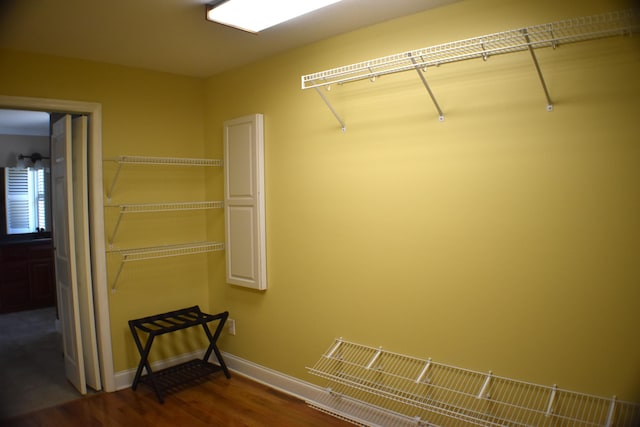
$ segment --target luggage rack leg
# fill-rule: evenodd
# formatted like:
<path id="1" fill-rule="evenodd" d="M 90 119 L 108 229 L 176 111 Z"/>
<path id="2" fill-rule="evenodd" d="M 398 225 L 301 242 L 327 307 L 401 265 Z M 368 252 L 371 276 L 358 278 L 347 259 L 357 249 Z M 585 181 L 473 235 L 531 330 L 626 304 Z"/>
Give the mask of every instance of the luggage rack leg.
<path id="1" fill-rule="evenodd" d="M 209 346 L 203 358 L 203 361 L 208 361 L 210 357 L 212 352 L 214 352 L 218 363 L 224 373 L 226 378 L 230 378 L 230 374 L 216 343 L 222 331 L 228 317 L 228 312 L 224 312 L 220 321 L 219 321 L 215 331 L 213 335 L 212 335 L 207 323 L 202 323 L 203 329 L 209 340 Z"/>
<path id="2" fill-rule="evenodd" d="M 136 372 L 132 385 L 132 389 L 136 390 L 141 378 L 143 368 L 146 369 L 147 375 L 151 382 L 151 384 L 159 401 L 163 403 L 164 401 L 154 377 L 153 372 L 148 361 L 148 358 L 151 347 L 155 337 L 155 334 L 150 334 L 143 348 L 141 341 L 131 321 L 129 324 L 135 343 L 141 356 L 141 359 Z"/>

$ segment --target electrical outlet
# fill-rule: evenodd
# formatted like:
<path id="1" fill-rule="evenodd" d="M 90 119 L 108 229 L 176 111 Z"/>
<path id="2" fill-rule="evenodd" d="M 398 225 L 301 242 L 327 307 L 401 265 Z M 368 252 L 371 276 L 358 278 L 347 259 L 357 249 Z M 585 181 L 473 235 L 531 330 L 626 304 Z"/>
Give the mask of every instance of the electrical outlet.
<path id="1" fill-rule="evenodd" d="M 236 334 L 236 328 L 235 319 L 228 319 L 227 321 L 228 329 L 228 333 L 235 336 Z"/>

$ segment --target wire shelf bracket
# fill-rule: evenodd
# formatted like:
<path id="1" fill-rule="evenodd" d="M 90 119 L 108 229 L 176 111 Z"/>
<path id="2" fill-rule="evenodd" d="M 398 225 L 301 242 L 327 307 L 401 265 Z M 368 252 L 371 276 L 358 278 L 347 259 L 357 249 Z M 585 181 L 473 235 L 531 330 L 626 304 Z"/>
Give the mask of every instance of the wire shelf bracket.
<path id="1" fill-rule="evenodd" d="M 316 399 L 307 399 L 307 405 L 362 426 L 467 426 L 510 427 L 576 426 L 637 427 L 640 423 L 640 403 L 629 402 L 561 389 L 555 385 L 550 387 L 498 376 L 491 372 L 484 373 L 435 362 L 430 359 L 421 359 L 347 341 L 340 338 L 335 340 L 313 367 L 307 368 L 310 373 L 329 381 L 328 386 L 320 391 Z"/>
<path id="2" fill-rule="evenodd" d="M 166 212 L 173 211 L 187 211 L 211 209 L 221 209 L 225 206 L 223 201 L 206 201 L 202 202 L 183 202 L 165 203 L 143 204 L 132 204 L 108 205 L 105 207 L 119 208 L 119 213 L 118 218 L 108 241 L 110 249 L 112 247 L 122 219 L 125 214 L 138 213 Z"/>
<path id="3" fill-rule="evenodd" d="M 216 251 L 224 251 L 224 243 L 220 242 L 197 242 L 199 243 L 182 244 L 153 247 L 130 249 L 111 251 L 111 253 L 118 253 L 121 257 L 121 262 L 112 285 L 112 291 L 116 291 L 118 281 L 125 264 L 129 262 L 156 259 L 179 256 L 199 254 Z"/>
<path id="4" fill-rule="evenodd" d="M 107 191 L 106 196 L 110 201 L 123 165 L 127 164 L 146 165 L 184 166 L 215 167 L 219 167 L 223 166 L 223 161 L 219 159 L 178 158 L 172 157 L 158 157 L 121 155 L 115 158 L 105 159 L 107 161 L 115 161 L 118 165 L 117 170 Z"/>
<path id="5" fill-rule="evenodd" d="M 424 75 L 428 67 L 435 67 L 445 64 L 480 58 L 486 61 L 492 56 L 529 50 L 547 101 L 547 111 L 553 111 L 553 103 L 534 50 L 549 47 L 555 49 L 559 45 L 623 35 L 629 35 L 640 30 L 637 10 L 631 9 L 584 17 L 576 18 L 501 32 L 442 44 L 387 56 L 336 68 L 301 76 L 301 89 L 315 89 L 338 121 L 343 131 L 347 131 L 345 122 L 340 118 L 323 93 L 319 89 L 324 87 L 328 90 L 333 86 L 368 79 L 373 82 L 380 76 L 412 70 L 416 70 L 438 112 L 440 122 L 444 120 L 444 115 Z"/>

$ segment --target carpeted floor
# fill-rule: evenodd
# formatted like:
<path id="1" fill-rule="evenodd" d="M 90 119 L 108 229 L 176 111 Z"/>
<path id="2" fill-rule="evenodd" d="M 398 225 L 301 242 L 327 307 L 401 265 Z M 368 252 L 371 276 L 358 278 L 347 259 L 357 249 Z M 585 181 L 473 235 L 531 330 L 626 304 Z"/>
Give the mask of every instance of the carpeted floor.
<path id="1" fill-rule="evenodd" d="M 0 419 L 7 418 L 73 400 L 82 397 L 65 378 L 61 334 L 55 330 L 55 307 L 0 315 Z"/>

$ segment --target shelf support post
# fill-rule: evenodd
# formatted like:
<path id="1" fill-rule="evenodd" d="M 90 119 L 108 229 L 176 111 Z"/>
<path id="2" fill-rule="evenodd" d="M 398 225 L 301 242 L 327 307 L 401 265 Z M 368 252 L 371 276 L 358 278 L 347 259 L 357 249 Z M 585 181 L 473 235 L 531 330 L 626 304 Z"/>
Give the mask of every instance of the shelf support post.
<path id="1" fill-rule="evenodd" d="M 533 47 L 531 43 L 528 31 L 525 27 L 522 31 L 523 34 L 533 61 L 540 81 L 544 91 L 547 102 L 547 111 L 551 112 L 553 109 L 553 104 L 546 84 Z"/>
<path id="2" fill-rule="evenodd" d="M 344 122 L 337 113 L 329 102 L 326 97 L 321 91 L 318 87 L 314 87 L 315 90 L 325 103 L 334 116 L 338 121 L 340 123 L 341 127 L 343 133 L 346 132 L 346 126 Z"/>
<path id="3" fill-rule="evenodd" d="M 551 416 L 553 414 L 555 399 L 557 391 L 557 385 L 554 384 L 550 395 L 549 401 L 547 405 L 547 409 L 545 415 L 547 417 Z"/>
<path id="4" fill-rule="evenodd" d="M 605 426 L 608 427 L 612 427 L 613 425 L 614 418 L 616 406 L 616 396 L 613 396 L 613 397 L 610 404 L 607 416 L 607 418 Z"/>
<path id="5" fill-rule="evenodd" d="M 427 362 L 418 376 L 415 381 L 415 383 L 420 383 L 426 374 L 428 370 L 431 365 L 431 358 L 428 358 Z"/>
<path id="6" fill-rule="evenodd" d="M 125 262 L 124 263 L 125 260 L 123 256 L 122 262 L 121 260 L 120 266 L 115 277 L 112 287 L 112 292 L 115 292 L 117 287 L 117 282 L 118 284 L 119 277 L 123 269 Z"/>
<path id="7" fill-rule="evenodd" d="M 376 352 L 370 361 L 366 368 L 367 370 L 372 369 L 374 364 L 382 353 L 382 348 L 380 347 Z"/>
<path id="8" fill-rule="evenodd" d="M 118 218 L 113 231 L 111 235 L 109 241 L 109 245 L 111 249 L 113 247 L 113 243 L 117 232 L 122 218 L 124 212 L 123 211 L 121 207 Z"/>
<path id="9" fill-rule="evenodd" d="M 432 101 L 438 112 L 439 116 L 439 121 L 444 121 L 444 116 L 442 111 L 428 83 L 425 77 L 423 72 L 420 67 L 417 63 L 414 57 L 413 58 L 409 52 L 409 57 L 416 70 Z"/>
<path id="10" fill-rule="evenodd" d="M 476 395 L 477 399 L 487 398 L 487 390 L 490 384 L 490 382 L 492 377 L 492 373 L 490 370 L 477 396 Z"/>
<path id="11" fill-rule="evenodd" d="M 118 162 L 118 167 L 115 174 L 111 184 L 107 192 L 107 199 L 110 200 L 112 196 L 114 188 L 120 172 L 122 166 L 122 162 Z"/>

